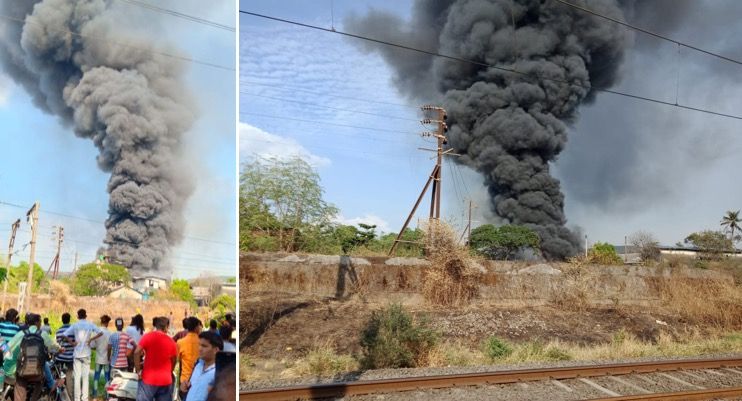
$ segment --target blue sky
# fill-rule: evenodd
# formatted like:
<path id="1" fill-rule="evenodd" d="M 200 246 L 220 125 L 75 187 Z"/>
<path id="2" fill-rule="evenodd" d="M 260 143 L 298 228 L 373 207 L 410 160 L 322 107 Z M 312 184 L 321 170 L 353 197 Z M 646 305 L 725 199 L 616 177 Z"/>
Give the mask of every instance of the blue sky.
<path id="1" fill-rule="evenodd" d="M 341 222 L 373 222 L 385 230 L 398 231 L 433 164 L 429 154 L 416 148 L 432 146 L 416 134 L 421 128 L 415 106 L 400 96 L 391 83 L 392 73 L 378 55 L 361 52 L 349 38 L 243 15 L 240 20 L 240 158 L 243 162 L 256 155 L 298 154 L 312 162 L 319 170 L 327 199 L 341 209 Z M 742 209 L 742 188 L 738 183 L 738 155 L 742 148 L 740 122 L 599 93 L 594 103 L 582 107 L 578 121 L 570 128 L 569 143 L 552 170 L 562 182 L 569 226 L 580 226 L 592 240 L 622 244 L 625 236 L 642 229 L 651 232 L 664 244 L 673 244 L 695 230 L 717 229 L 724 211 Z M 727 112 L 739 112 L 742 100 L 739 95 L 740 69 L 719 73 L 719 61 L 643 37 L 635 37 L 622 66 L 622 81 L 613 89 L 674 101 L 676 84 L 680 103 Z M 333 3 L 335 28 L 342 29 L 342 18 L 350 13 L 362 14 L 372 6 L 409 18 L 412 1 L 241 1 L 240 9 L 330 27 Z M 465 199 L 472 198 L 480 206 L 475 212 L 476 222 L 491 221 L 486 193 L 477 174 L 464 168 L 445 165 L 443 172 L 443 215 L 456 227 L 462 227 Z M 732 25 L 714 23 L 733 3 L 713 3 L 717 10 L 703 14 L 701 5 L 688 11 L 696 26 L 663 32 L 698 46 L 723 52 L 739 47 L 726 30 Z M 661 21 L 660 16 L 643 16 L 642 25 L 652 28 Z M 321 124 L 316 121 L 394 131 L 384 132 Z M 371 115 L 311 106 L 298 102 L 376 114 Z M 346 97 L 378 102 L 352 101 Z M 418 217 L 425 218 L 425 207 Z"/>
<path id="2" fill-rule="evenodd" d="M 29 226 L 25 221 L 25 211 L 38 199 L 41 204 L 37 260 L 44 269 L 48 268 L 54 255 L 53 226 L 63 225 L 65 232 L 65 242 L 62 248 L 61 270 L 68 271 L 72 269 L 75 251 L 79 253 L 79 263 L 91 262 L 103 238 L 108 199 L 106 192 L 107 174 L 97 168 L 95 160 L 97 151 L 90 141 L 75 137 L 69 128 L 61 126 L 57 119 L 36 109 L 25 92 L 0 72 L 0 141 L 3 152 L 0 162 L 0 201 L 23 206 L 23 208 L 0 204 L 0 253 L 5 254 L 10 225 L 18 217 L 23 221 L 16 243 L 15 262 L 28 259 Z M 186 208 L 186 239 L 173 251 L 176 277 L 191 278 L 202 274 L 235 275 L 236 190 L 235 93 L 235 72 L 190 63 L 187 68 L 186 85 L 196 99 L 200 115 L 194 126 L 185 138 L 188 160 L 198 185 Z M 235 64 L 235 33 L 150 11 L 124 2 L 112 2 L 117 28 L 151 36 L 177 46 L 191 58 L 231 67 Z M 205 9 L 200 1 L 157 1 L 158 6 L 193 15 L 231 26 L 235 26 L 234 1 L 223 0 Z"/>

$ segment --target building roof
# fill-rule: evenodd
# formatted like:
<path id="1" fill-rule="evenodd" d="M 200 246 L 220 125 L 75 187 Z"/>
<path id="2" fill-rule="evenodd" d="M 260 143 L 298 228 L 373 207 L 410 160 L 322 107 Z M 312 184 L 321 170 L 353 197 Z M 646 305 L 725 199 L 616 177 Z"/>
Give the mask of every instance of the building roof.
<path id="1" fill-rule="evenodd" d="M 129 289 L 138 293 L 142 295 L 146 295 L 145 294 L 138 290 L 131 287 L 132 286 L 125 285 L 121 285 L 114 288 L 107 292 L 107 294 L 109 294 L 124 288 Z"/>

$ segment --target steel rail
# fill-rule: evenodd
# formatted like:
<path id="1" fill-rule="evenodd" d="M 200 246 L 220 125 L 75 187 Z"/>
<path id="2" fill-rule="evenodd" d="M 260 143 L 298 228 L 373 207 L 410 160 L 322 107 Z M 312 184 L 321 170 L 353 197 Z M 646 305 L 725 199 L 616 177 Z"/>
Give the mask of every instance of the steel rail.
<path id="1" fill-rule="evenodd" d="M 552 368 L 525 369 L 478 373 L 400 378 L 379 380 L 279 387 L 245 391 L 240 393 L 240 401 L 262 400 L 267 401 L 283 401 L 305 399 L 328 398 L 388 392 L 396 392 L 489 384 L 502 384 L 549 379 L 554 380 L 630 374 L 693 369 L 707 369 L 737 367 L 742 366 L 742 358 L 725 358 L 723 359 L 703 359 L 611 364 Z"/>
<path id="2" fill-rule="evenodd" d="M 742 387 L 728 387 L 730 388 L 710 389 L 678 392 L 664 393 L 633 395 L 606 398 L 592 399 L 587 401 L 690 401 L 699 400 L 722 399 L 727 399 L 731 397 L 738 397 L 742 396 Z"/>

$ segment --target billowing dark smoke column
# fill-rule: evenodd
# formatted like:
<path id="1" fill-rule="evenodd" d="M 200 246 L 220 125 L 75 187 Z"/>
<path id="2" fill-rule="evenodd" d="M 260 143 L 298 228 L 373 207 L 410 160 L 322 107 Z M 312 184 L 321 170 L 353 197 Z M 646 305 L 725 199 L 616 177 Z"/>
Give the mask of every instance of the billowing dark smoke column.
<path id="1" fill-rule="evenodd" d="M 70 126 L 77 136 L 91 139 L 99 151 L 97 161 L 100 168 L 111 174 L 108 184 L 109 204 L 105 243 L 108 255 L 116 262 L 129 267 L 134 276 L 146 274 L 169 278 L 171 270 L 168 260 L 170 248 L 182 240 L 184 226 L 183 213 L 184 203 L 193 190 L 193 183 L 180 159 L 182 135 L 190 128 L 195 115 L 182 82 L 183 67 L 172 59 L 156 55 L 148 41 L 134 39 L 117 33 L 123 22 L 106 16 L 107 4 L 104 0 L 2 0 L 2 14 L 21 19 L 23 23 L 6 21 L 0 24 L 0 61 L 4 70 L 30 94 L 38 107 L 59 117 L 65 126 Z M 69 188 L 85 197 L 86 188 Z"/>
<path id="2" fill-rule="evenodd" d="M 574 255 L 580 248 L 579 237 L 565 226 L 564 200 L 559 181 L 551 176 L 549 163 L 555 161 L 567 142 L 567 125 L 576 118 L 579 105 L 594 98 L 589 86 L 606 87 L 614 83 L 627 41 L 627 33 L 617 25 L 551 0 L 417 0 L 410 23 L 388 13 L 372 11 L 364 17 L 351 17 L 346 20 L 347 31 L 521 72 L 527 76 L 478 65 L 429 56 L 385 46 L 364 44 L 368 50 L 379 51 L 395 72 L 394 82 L 403 94 L 418 102 L 440 101 L 449 113 L 449 145 L 464 156 L 460 160 L 483 174 L 496 215 L 514 224 L 527 225 L 539 233 L 546 258 L 558 259 Z M 616 18 L 624 15 L 615 0 L 590 0 L 588 7 Z M 584 6 L 585 1 L 573 0 Z"/>

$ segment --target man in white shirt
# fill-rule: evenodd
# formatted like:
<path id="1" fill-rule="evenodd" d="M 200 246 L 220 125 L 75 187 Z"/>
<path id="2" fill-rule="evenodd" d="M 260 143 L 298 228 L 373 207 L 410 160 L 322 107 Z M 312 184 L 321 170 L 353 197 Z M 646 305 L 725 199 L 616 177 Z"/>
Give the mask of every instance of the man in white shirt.
<path id="1" fill-rule="evenodd" d="M 92 397 L 96 400 L 99 381 L 102 371 L 106 384 L 110 379 L 110 366 L 108 356 L 108 345 L 111 332 L 107 329 L 111 319 L 107 314 L 100 317 L 100 328 L 102 335 L 94 341 L 91 342 L 91 347 L 96 350 L 95 368 L 92 392 Z"/>
<path id="2" fill-rule="evenodd" d="M 64 334 L 68 338 L 68 343 L 74 346 L 74 360 L 73 364 L 74 380 L 74 401 L 88 401 L 91 349 L 91 342 L 104 335 L 99 328 L 91 322 L 86 320 L 87 315 L 85 309 L 81 309 L 77 311 L 78 321 L 69 327 Z"/>

